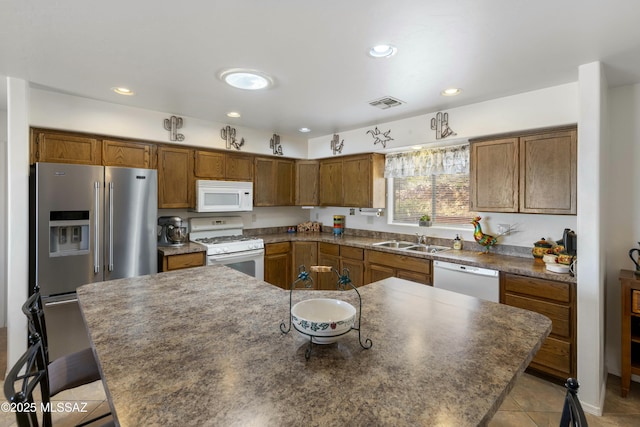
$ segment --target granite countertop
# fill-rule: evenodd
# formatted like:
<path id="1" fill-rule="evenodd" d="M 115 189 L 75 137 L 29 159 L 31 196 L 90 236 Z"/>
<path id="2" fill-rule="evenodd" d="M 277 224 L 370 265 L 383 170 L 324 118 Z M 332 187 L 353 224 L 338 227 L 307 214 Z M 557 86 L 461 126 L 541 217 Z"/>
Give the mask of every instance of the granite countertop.
<path id="1" fill-rule="evenodd" d="M 243 426 L 438 425 L 467 426 L 486 425 L 551 330 L 551 321 L 540 314 L 441 290 L 392 277 L 358 289 L 362 299 L 361 339 L 371 338 L 374 346 L 367 351 L 360 346 L 357 331 L 350 332 L 331 345 L 314 345 L 310 360 L 304 360 L 309 341 L 293 330 L 283 335 L 278 325 L 289 318 L 289 292 L 223 266 L 209 266 L 85 285 L 77 291 L 82 312 L 101 368 L 103 382 L 114 416 L 121 426 L 181 426 L 185 424 L 204 426 Z M 293 302 L 312 297 L 333 297 L 348 301 L 358 308 L 356 291 L 294 291 Z"/>
<path id="2" fill-rule="evenodd" d="M 332 243 L 404 255 L 428 259 L 439 260 L 498 270 L 504 272 L 529 276 L 569 283 L 576 283 L 576 278 L 568 274 L 561 274 L 547 271 L 544 263 L 531 258 L 496 254 L 483 254 L 477 251 L 461 250 L 450 250 L 434 254 L 414 252 L 376 246 L 372 245 L 385 239 L 344 235 L 340 237 L 335 237 L 330 233 L 279 233 L 258 236 L 264 240 L 265 244 L 286 241 L 314 241 Z"/>
<path id="3" fill-rule="evenodd" d="M 207 247 L 201 244 L 189 241 L 180 246 L 158 246 L 158 252 L 164 256 L 167 256 L 184 254 L 200 252 L 206 252 Z"/>

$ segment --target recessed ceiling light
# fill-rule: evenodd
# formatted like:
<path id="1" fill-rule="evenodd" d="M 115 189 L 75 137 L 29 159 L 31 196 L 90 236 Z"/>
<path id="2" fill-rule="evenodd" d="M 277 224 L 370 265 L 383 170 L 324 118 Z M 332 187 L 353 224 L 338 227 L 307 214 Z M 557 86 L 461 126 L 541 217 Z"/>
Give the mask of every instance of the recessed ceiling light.
<path id="1" fill-rule="evenodd" d="M 422 149 L 422 146 L 416 145 L 410 147 L 414 150 L 418 150 Z"/>
<path id="2" fill-rule="evenodd" d="M 130 96 L 134 95 L 134 92 L 131 90 L 125 87 L 113 87 L 112 90 L 116 93 L 122 95 Z"/>
<path id="3" fill-rule="evenodd" d="M 306 127 L 302 127 L 298 129 L 300 131 L 298 132 L 307 133 L 311 131 L 311 129 Z"/>
<path id="4" fill-rule="evenodd" d="M 382 45 L 377 45 L 373 47 L 369 50 L 369 55 L 375 58 L 383 58 L 393 56 L 397 52 L 397 48 L 395 46 L 384 44 L 380 44 Z"/>
<path id="5" fill-rule="evenodd" d="M 257 70 L 241 69 L 230 69 L 220 73 L 220 78 L 229 85 L 236 88 L 248 90 L 256 90 L 265 89 L 273 85 L 273 80 L 269 76 L 262 72 Z"/>
<path id="6" fill-rule="evenodd" d="M 461 93 L 461 89 L 459 88 L 450 88 L 443 90 L 441 93 L 441 95 L 446 96 L 453 96 L 457 95 Z"/>
<path id="7" fill-rule="evenodd" d="M 231 118 L 237 118 L 241 117 L 241 114 L 239 112 L 231 111 L 232 112 L 228 112 L 226 115 Z"/>

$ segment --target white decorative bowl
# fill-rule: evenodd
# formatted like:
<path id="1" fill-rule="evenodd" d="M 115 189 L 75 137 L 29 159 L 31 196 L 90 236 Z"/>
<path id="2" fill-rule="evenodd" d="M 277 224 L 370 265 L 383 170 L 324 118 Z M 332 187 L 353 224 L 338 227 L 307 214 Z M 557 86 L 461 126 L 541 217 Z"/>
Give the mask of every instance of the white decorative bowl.
<path id="1" fill-rule="evenodd" d="M 317 298 L 304 300 L 294 305 L 291 309 L 291 314 L 292 322 L 296 330 L 306 335 L 313 335 L 313 343 L 324 344 L 334 343 L 340 336 L 346 333 L 354 326 L 356 310 L 351 304 L 341 300 L 325 298 Z"/>
<path id="2" fill-rule="evenodd" d="M 549 271 L 555 272 L 556 273 L 565 274 L 570 272 L 570 266 L 568 265 L 559 264 L 555 263 L 546 263 L 546 269 Z"/>

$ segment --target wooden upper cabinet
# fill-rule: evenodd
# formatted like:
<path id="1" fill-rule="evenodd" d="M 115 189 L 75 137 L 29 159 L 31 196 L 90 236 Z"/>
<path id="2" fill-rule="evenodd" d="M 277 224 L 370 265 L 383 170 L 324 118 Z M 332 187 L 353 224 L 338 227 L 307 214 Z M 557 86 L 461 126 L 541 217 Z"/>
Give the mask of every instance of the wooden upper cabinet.
<path id="1" fill-rule="evenodd" d="M 295 170 L 295 161 L 288 159 L 276 159 L 275 178 L 276 195 L 275 202 L 276 206 L 289 206 L 294 205 Z"/>
<path id="2" fill-rule="evenodd" d="M 226 154 L 225 173 L 225 179 L 243 181 L 252 181 L 253 177 L 253 171 L 254 167 L 253 160 L 253 156 L 238 154 Z"/>
<path id="3" fill-rule="evenodd" d="M 255 157 L 254 162 L 254 206 L 282 206 L 293 205 L 294 199 L 294 160 L 269 157 Z"/>
<path id="4" fill-rule="evenodd" d="M 384 175 L 384 156 L 380 154 L 368 154 L 360 156 L 344 157 L 343 162 L 343 206 L 373 208 L 384 208 L 386 202 L 385 198 L 386 192 Z"/>
<path id="5" fill-rule="evenodd" d="M 518 212 L 518 180 L 519 174 L 518 153 L 519 149 L 518 138 L 507 138 L 474 143 L 471 145 L 470 182 L 470 206 L 472 211 L 513 212 Z"/>
<path id="6" fill-rule="evenodd" d="M 324 159 L 320 161 L 319 174 L 319 206 L 342 206 L 342 202 L 343 198 L 342 193 L 343 169 L 343 163 L 341 158 L 334 158 L 330 159 Z"/>
<path id="7" fill-rule="evenodd" d="M 386 193 L 385 180 L 383 175 L 384 169 L 384 155 L 374 153 L 320 160 L 320 174 L 319 185 L 320 191 L 319 206 L 344 206 L 366 208 L 384 208 L 386 203 Z"/>
<path id="8" fill-rule="evenodd" d="M 254 160 L 254 206 L 273 206 L 275 202 L 275 187 L 274 183 L 275 169 L 275 164 L 273 160 L 269 158 L 256 157 Z"/>
<path id="9" fill-rule="evenodd" d="M 188 208 L 193 207 L 192 199 L 193 199 L 194 186 L 191 171 L 192 150 L 184 148 L 162 146 L 158 148 L 158 208 Z"/>
<path id="10" fill-rule="evenodd" d="M 577 133 L 575 129 L 566 131 L 520 137 L 520 212 L 533 213 L 560 214 L 577 214 Z"/>
<path id="11" fill-rule="evenodd" d="M 102 164 L 106 166 L 135 167 L 133 168 L 155 168 L 155 144 L 139 142 L 122 141 L 112 140 L 102 140 Z"/>
<path id="12" fill-rule="evenodd" d="M 319 202 L 319 161 L 313 160 L 299 160 L 295 162 L 295 206 L 318 206 Z"/>
<path id="13" fill-rule="evenodd" d="M 194 167 L 194 173 L 195 177 L 200 179 L 225 180 L 225 173 L 226 157 L 224 153 L 220 152 L 207 151 L 199 150 L 195 150 L 194 155 L 195 162 Z"/>
<path id="14" fill-rule="evenodd" d="M 98 165 L 102 164 L 101 153 L 101 144 L 99 139 L 93 137 L 52 131 L 46 131 L 33 129 L 31 137 L 31 162 L 49 162 L 79 164 Z"/>
<path id="15" fill-rule="evenodd" d="M 472 141 L 471 148 L 470 175 L 470 209 L 476 211 L 557 214 L 577 214 L 577 130 L 574 126 L 534 132 L 497 139 L 485 139 Z"/>

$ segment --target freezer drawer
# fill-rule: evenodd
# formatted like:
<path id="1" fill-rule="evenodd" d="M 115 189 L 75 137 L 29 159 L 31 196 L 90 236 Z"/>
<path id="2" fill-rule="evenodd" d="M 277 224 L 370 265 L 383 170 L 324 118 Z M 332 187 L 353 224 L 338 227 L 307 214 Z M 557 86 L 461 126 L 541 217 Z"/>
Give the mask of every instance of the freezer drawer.
<path id="1" fill-rule="evenodd" d="M 77 299 L 54 300 L 43 298 L 46 325 L 49 349 L 49 356 L 50 360 L 81 350 L 90 346 L 88 336 L 80 310 Z"/>

